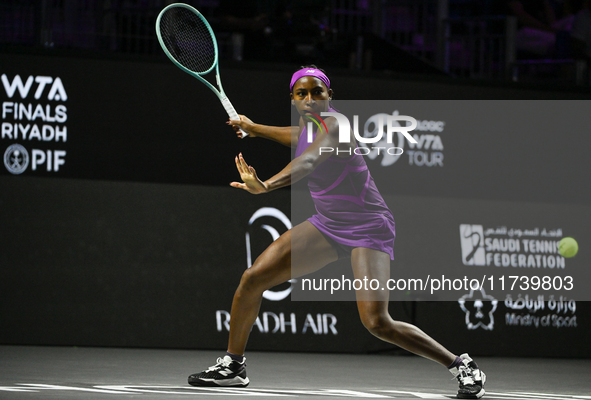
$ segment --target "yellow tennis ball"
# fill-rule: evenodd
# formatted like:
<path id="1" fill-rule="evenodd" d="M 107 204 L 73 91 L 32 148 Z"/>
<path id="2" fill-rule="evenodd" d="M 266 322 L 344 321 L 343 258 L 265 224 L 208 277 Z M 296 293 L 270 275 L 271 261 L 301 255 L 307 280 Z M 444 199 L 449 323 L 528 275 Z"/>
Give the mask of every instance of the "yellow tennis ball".
<path id="1" fill-rule="evenodd" d="M 570 237 L 565 237 L 560 240 L 559 245 L 559 251 L 562 256 L 566 258 L 569 258 L 573 257 L 577 254 L 578 250 L 578 244 L 574 238 Z"/>

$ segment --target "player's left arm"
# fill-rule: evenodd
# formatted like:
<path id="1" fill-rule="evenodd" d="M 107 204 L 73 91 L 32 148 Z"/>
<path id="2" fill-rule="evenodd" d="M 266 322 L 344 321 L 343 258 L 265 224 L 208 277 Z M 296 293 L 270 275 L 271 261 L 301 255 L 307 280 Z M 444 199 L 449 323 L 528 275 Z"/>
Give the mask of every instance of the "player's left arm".
<path id="1" fill-rule="evenodd" d="M 241 154 L 236 160 L 238 170 L 244 183 L 232 182 L 231 186 L 244 189 L 254 194 L 266 193 L 292 184 L 302 179 L 311 173 L 323 162 L 333 155 L 339 145 L 339 128 L 336 118 L 330 117 L 324 121 L 328 130 L 328 134 L 323 127 L 317 135 L 314 141 L 301 155 L 290 162 L 282 171 L 265 181 L 259 179 L 253 167 L 248 165 Z"/>

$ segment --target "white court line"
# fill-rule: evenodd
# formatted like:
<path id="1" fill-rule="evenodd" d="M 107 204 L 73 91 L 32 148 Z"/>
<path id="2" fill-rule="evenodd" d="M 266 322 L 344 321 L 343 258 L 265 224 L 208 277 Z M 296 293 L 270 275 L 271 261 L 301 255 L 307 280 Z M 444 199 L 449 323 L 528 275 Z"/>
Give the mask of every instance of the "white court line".
<path id="1" fill-rule="evenodd" d="M 380 390 L 380 392 L 383 392 L 399 394 L 410 395 L 414 396 L 418 398 L 427 399 L 448 399 L 451 397 L 449 396 L 445 396 L 440 394 L 430 393 L 424 393 L 412 391 L 389 390 L 388 390 Z"/>
<path id="2" fill-rule="evenodd" d="M 290 396 L 285 394 L 261 393 L 252 391 L 247 389 L 215 387 L 203 387 L 181 386 L 158 386 L 118 385 L 102 385 L 94 387 L 98 388 L 112 390 L 119 390 L 137 393 L 173 394 L 188 395 L 193 395 L 193 396 L 201 394 L 206 395 L 235 396 L 264 396 L 285 397 Z"/>
<path id="3" fill-rule="evenodd" d="M 19 386 L 0 386 L 0 391 L 15 392 L 37 392 L 45 390 L 54 390 L 88 392 L 108 394 L 122 394 L 135 395 L 139 394 L 186 395 L 250 396 L 269 397 L 288 397 L 313 396 L 368 398 L 393 398 L 385 393 L 409 396 L 421 399 L 437 399 L 442 400 L 451 398 L 452 396 L 435 393 L 422 392 L 414 390 L 379 390 L 363 391 L 343 389 L 271 389 L 208 387 L 178 386 L 118 385 L 98 385 L 91 387 L 82 387 L 59 385 L 18 383 Z M 486 397 L 504 400 L 514 399 L 519 400 L 542 399 L 553 400 L 591 400 L 591 396 L 585 395 L 573 395 L 550 393 L 524 392 L 487 392 Z"/>
<path id="4" fill-rule="evenodd" d="M 364 392 L 350 390 L 334 389 L 321 389 L 321 391 L 312 394 L 318 395 L 322 395 L 333 396 L 339 395 L 345 397 L 351 397 L 374 398 L 390 398 L 392 397 L 382 395 Z"/>
<path id="5" fill-rule="evenodd" d="M 545 396 L 554 396 L 563 398 L 567 398 L 571 399 L 575 397 L 575 395 L 557 394 L 540 393 L 534 392 L 508 392 L 511 393 L 516 393 L 529 395 L 540 396 L 540 395 Z M 586 397 L 591 399 L 591 396 L 586 396 Z M 583 398 L 585 397 L 584 395 Z"/>
<path id="6" fill-rule="evenodd" d="M 0 391 L 22 392 L 38 392 L 37 390 L 27 389 L 19 387 L 12 387 L 4 386 L 0 386 Z"/>
<path id="7" fill-rule="evenodd" d="M 109 390 L 93 388 L 84 388 L 78 387 L 57 385 L 37 384 L 18 384 L 21 385 L 31 387 L 42 390 L 58 390 L 77 391 L 90 392 L 112 394 L 133 394 L 128 391 L 121 391 Z"/>
<path id="8" fill-rule="evenodd" d="M 373 393 L 340 389 L 259 389 L 211 387 L 175 386 L 153 386 L 123 385 L 103 385 L 94 387 L 102 389 L 128 391 L 148 393 L 196 395 L 200 391 L 215 395 L 241 395 L 283 397 L 293 397 L 299 395 L 309 395 L 332 396 L 366 398 L 390 398 L 392 397 Z M 166 389 L 165 391 L 158 389 Z"/>
<path id="9" fill-rule="evenodd" d="M 524 399 L 538 399 L 561 400 L 572 400 L 574 396 L 570 395 L 560 394 L 536 393 L 514 392 L 499 393 L 501 392 L 487 392 L 487 394 L 494 396 L 508 397 Z"/>

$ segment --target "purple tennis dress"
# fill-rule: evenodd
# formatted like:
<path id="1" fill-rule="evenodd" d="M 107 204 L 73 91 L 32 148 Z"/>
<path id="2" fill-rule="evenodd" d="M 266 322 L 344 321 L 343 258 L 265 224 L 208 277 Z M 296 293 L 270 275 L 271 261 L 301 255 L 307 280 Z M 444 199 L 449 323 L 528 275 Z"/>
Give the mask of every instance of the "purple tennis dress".
<path id="1" fill-rule="evenodd" d="M 362 155 L 353 154 L 348 157 L 339 157 L 333 155 L 316 168 L 308 177 L 308 185 L 317 213 L 308 219 L 320 232 L 330 239 L 339 244 L 352 247 L 363 247 L 379 250 L 389 254 L 391 259 L 394 259 L 393 250 L 395 235 L 395 224 L 393 216 L 378 190 Z M 296 150 L 295 157 L 300 156 L 310 145 L 307 140 L 306 128 L 304 128 L 300 136 Z M 316 139 L 316 132 L 312 136 Z"/>

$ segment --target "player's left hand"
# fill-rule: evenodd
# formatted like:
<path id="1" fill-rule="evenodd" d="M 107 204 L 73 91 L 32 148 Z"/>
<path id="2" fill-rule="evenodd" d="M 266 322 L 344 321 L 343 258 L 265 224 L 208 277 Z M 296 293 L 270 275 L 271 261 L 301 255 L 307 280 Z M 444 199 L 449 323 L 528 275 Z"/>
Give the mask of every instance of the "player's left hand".
<path id="1" fill-rule="evenodd" d="M 240 174 L 241 178 L 244 183 L 236 182 L 229 183 L 232 187 L 239 188 L 243 189 L 253 194 L 257 194 L 266 193 L 268 190 L 267 184 L 259 179 L 254 168 L 254 167 L 248 165 L 244 159 L 241 153 L 235 159 L 237 169 Z"/>

